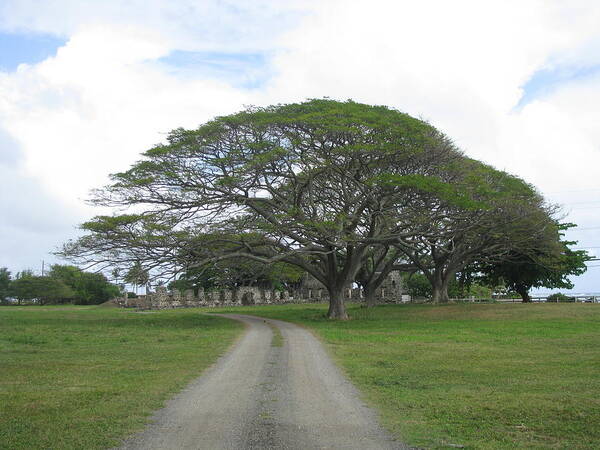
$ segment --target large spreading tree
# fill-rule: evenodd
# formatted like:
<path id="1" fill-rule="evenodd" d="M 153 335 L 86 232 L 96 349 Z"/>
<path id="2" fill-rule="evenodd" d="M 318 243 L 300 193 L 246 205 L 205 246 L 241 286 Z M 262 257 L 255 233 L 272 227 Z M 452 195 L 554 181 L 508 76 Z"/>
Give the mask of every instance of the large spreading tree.
<path id="1" fill-rule="evenodd" d="M 464 251 L 492 254 L 499 258 L 502 252 L 489 250 L 509 241 L 509 233 L 499 233 L 500 225 L 507 226 L 515 220 L 524 227 L 528 221 L 519 220 L 524 207 L 504 218 L 520 195 L 521 184 L 497 182 L 496 172 L 466 159 L 447 137 L 425 122 L 386 107 L 320 99 L 301 103 L 248 109 L 236 114 L 217 118 L 193 130 L 178 129 L 169 134 L 167 142 L 145 152 L 144 158 L 125 172 L 112 175 L 112 184 L 94 192 L 92 203 L 120 209 L 119 215 L 97 217 L 82 226 L 89 234 L 66 245 L 60 254 L 80 263 L 105 267 L 140 265 L 154 277 L 170 277 L 228 259 L 241 258 L 263 264 L 286 263 L 307 271 L 329 290 L 329 318 L 347 318 L 341 290 L 359 277 L 373 289 L 383 278 L 378 275 L 407 260 L 425 273 L 452 272 L 473 258 L 464 256 Z M 519 186 L 498 199 L 493 195 L 500 187 L 508 191 Z M 450 266 L 441 259 L 459 259 L 461 264 Z M 436 288 L 444 299 L 444 280 Z"/>
<path id="2" fill-rule="evenodd" d="M 167 143 L 146 151 L 144 159 L 125 172 L 113 175 L 111 185 L 95 192 L 93 201 L 101 206 L 132 207 L 135 213 L 109 217 L 98 217 L 84 225 L 89 235 L 64 247 L 63 255 L 82 261 L 110 265 L 142 261 L 147 269 L 162 273 L 166 267 L 176 271 L 219 258 L 247 258 L 263 263 L 284 262 L 305 269 L 328 289 L 330 302 L 329 318 L 347 318 L 341 289 L 353 281 L 367 251 L 372 246 L 424 231 L 413 225 L 404 229 L 405 221 L 391 221 L 406 200 L 406 187 L 376 182 L 386 174 L 398 176 L 418 174 L 423 177 L 436 177 L 442 166 L 462 157 L 449 140 L 429 124 L 389 108 L 328 100 L 313 100 L 304 103 L 249 109 L 230 116 L 216 118 L 195 130 L 176 129 L 168 136 Z M 227 255 L 206 252 L 204 261 L 197 258 L 204 248 L 196 248 L 198 234 L 213 235 L 221 230 L 227 239 Z M 194 261 L 182 261 L 180 248 L 195 248 Z M 240 236 L 238 243 L 230 240 L 235 234 Z"/>

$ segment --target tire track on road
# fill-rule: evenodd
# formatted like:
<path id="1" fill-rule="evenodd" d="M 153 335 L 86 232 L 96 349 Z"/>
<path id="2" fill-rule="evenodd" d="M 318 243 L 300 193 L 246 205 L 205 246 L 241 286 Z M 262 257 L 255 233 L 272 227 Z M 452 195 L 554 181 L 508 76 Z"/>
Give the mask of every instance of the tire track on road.
<path id="1" fill-rule="evenodd" d="M 120 449 L 319 449 L 403 449 L 410 448 L 394 439 L 378 425 L 376 414 L 361 402 L 357 391 L 332 362 L 318 340 L 307 330 L 287 322 L 237 314 L 221 315 L 242 322 L 246 325 L 246 333 L 228 353 L 202 375 L 168 402 L 164 408 L 156 412 L 150 425 L 142 432 L 125 440 Z M 273 331 L 271 327 L 278 328 L 283 338 L 283 346 L 272 345 Z"/>

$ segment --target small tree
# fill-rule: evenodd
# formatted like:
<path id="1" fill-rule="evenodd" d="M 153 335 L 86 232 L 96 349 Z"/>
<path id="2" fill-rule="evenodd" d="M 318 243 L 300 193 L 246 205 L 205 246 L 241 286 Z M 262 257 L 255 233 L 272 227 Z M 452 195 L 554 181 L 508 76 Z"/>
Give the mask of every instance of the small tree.
<path id="1" fill-rule="evenodd" d="M 405 274 L 403 277 L 403 283 L 409 295 L 413 297 L 427 298 L 431 298 L 432 288 L 431 284 L 425 275 L 421 273 L 414 273 L 410 274 Z"/>
<path id="2" fill-rule="evenodd" d="M 5 302 L 9 294 L 9 288 L 11 280 L 11 273 L 5 266 L 0 269 L 0 303 Z"/>
<path id="3" fill-rule="evenodd" d="M 36 300 L 42 305 L 49 303 L 60 303 L 71 300 L 75 295 L 72 289 L 67 286 L 63 281 L 46 276 L 25 275 L 13 280 L 10 285 L 10 295 L 18 299 L 19 303 L 23 300 Z"/>
<path id="4" fill-rule="evenodd" d="M 564 302 L 574 302 L 576 298 L 568 296 L 559 292 L 560 293 L 555 293 L 548 296 L 546 300 L 548 302 L 557 302 L 555 303 Z"/>
<path id="5" fill-rule="evenodd" d="M 128 270 L 124 277 L 124 281 L 130 284 L 134 285 L 134 289 L 137 295 L 137 286 L 146 286 L 147 291 L 147 285 L 149 282 L 149 275 L 148 270 L 144 269 L 142 265 L 139 261 L 136 261 L 132 267 Z"/>
<path id="6" fill-rule="evenodd" d="M 559 288 L 572 289 L 573 285 L 568 277 L 582 274 L 587 270 L 586 263 L 591 257 L 584 250 L 572 250 L 568 247 L 577 243 L 573 241 L 566 241 L 561 239 L 557 242 L 550 236 L 538 243 L 536 252 L 522 252 L 516 249 L 512 251 L 508 258 L 499 263 L 484 265 L 480 268 L 481 276 L 488 284 L 498 284 L 503 282 L 509 290 L 513 290 L 521 296 L 523 302 L 530 302 L 529 290 L 534 287 Z M 560 233 L 560 237 L 564 237 L 564 231 L 575 226 L 573 223 L 555 224 Z"/>
<path id="7" fill-rule="evenodd" d="M 51 266 L 48 276 L 54 279 L 59 280 L 69 287 L 73 292 L 73 296 L 72 301 L 77 304 L 99 304 L 116 297 L 120 294 L 120 289 L 115 285 L 110 283 L 104 275 L 100 273 L 93 273 L 85 272 L 74 266 L 56 264 Z"/>

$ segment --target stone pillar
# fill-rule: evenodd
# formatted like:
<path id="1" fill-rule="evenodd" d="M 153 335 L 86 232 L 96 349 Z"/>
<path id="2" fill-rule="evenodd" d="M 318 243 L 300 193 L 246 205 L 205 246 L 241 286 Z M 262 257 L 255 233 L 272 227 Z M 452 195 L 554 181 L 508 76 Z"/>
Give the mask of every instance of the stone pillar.
<path id="1" fill-rule="evenodd" d="M 273 292 L 273 299 L 274 303 L 280 303 L 281 299 L 281 296 L 279 291 L 275 290 Z"/>
<path id="2" fill-rule="evenodd" d="M 226 304 L 232 303 L 231 302 L 233 296 L 231 290 L 227 289 L 223 289 L 222 291 L 221 289 L 220 297 L 221 303 Z"/>
<path id="3" fill-rule="evenodd" d="M 190 307 L 197 306 L 197 302 L 192 289 L 188 289 L 184 291 L 184 300 L 185 306 Z"/>
<path id="4" fill-rule="evenodd" d="M 219 304 L 220 296 L 220 292 L 218 291 L 214 290 L 210 291 L 205 294 L 209 303 L 210 304 L 214 306 Z"/>
<path id="5" fill-rule="evenodd" d="M 265 289 L 261 289 L 261 298 L 262 298 L 264 303 L 267 304 L 273 303 L 272 302 L 272 292 L 269 290 Z"/>
<path id="6" fill-rule="evenodd" d="M 171 307 L 174 308 L 181 306 L 181 294 L 179 290 L 175 289 L 173 289 L 171 299 Z"/>
<path id="7" fill-rule="evenodd" d="M 206 301 L 205 292 L 203 288 L 199 288 L 197 297 L 198 303 L 198 304 L 203 305 L 207 304 L 206 303 Z"/>
<path id="8" fill-rule="evenodd" d="M 237 288 L 231 290 L 231 297 L 230 302 L 233 304 L 239 304 L 240 301 L 239 296 L 238 290 Z"/>
<path id="9" fill-rule="evenodd" d="M 232 291 L 232 298 L 231 300 L 234 305 L 241 305 L 243 293 L 242 289 L 238 287 L 233 290 Z"/>
<path id="10" fill-rule="evenodd" d="M 152 299 L 152 307 L 155 307 L 159 309 L 163 309 L 169 307 L 168 295 L 166 287 L 162 286 L 158 286 L 154 295 Z"/>

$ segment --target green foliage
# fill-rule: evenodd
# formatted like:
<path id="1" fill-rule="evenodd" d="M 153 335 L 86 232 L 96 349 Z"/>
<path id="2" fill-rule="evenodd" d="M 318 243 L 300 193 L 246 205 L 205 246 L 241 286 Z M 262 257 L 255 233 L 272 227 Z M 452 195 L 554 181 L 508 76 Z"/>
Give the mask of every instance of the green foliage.
<path id="1" fill-rule="evenodd" d="M 37 300 L 40 304 L 53 303 L 62 303 L 70 301 L 75 295 L 72 289 L 62 281 L 48 276 L 38 276 L 26 274 L 10 282 L 10 295 L 20 301 L 25 300 Z"/>
<path id="2" fill-rule="evenodd" d="M 51 278 L 62 282 L 72 290 L 73 294 L 71 298 L 72 302 L 76 304 L 99 304 L 116 297 L 120 294 L 120 289 L 115 285 L 109 282 L 103 274 L 85 272 L 74 266 L 57 264 L 52 266 L 48 276 Z"/>
<path id="3" fill-rule="evenodd" d="M 562 288 L 570 289 L 574 286 L 568 277 L 582 274 L 587 270 L 586 263 L 590 258 L 586 251 L 580 250 L 572 250 L 568 247 L 577 242 L 561 240 L 564 231 L 576 225 L 568 223 L 565 224 L 556 224 L 556 236 L 549 235 L 544 242 L 540 242 L 535 252 L 525 253 L 513 251 L 508 259 L 502 262 L 482 266 L 479 270 L 484 281 L 493 285 L 503 283 L 509 290 L 513 290 L 519 293 L 526 302 L 529 298 L 528 292 L 532 287 Z"/>
<path id="4" fill-rule="evenodd" d="M 472 296 L 478 299 L 492 299 L 492 290 L 490 287 L 475 283 L 469 286 L 468 296 Z"/>
<path id="5" fill-rule="evenodd" d="M 149 281 L 149 275 L 148 271 L 143 268 L 140 262 L 135 261 L 137 262 L 129 269 L 124 278 L 125 282 L 132 284 L 136 286 L 142 286 L 146 285 Z"/>
<path id="6" fill-rule="evenodd" d="M 426 193 L 433 194 L 438 198 L 454 206 L 472 210 L 489 208 L 489 205 L 474 198 L 467 189 L 454 183 L 445 182 L 434 176 L 428 176 L 417 174 L 402 175 L 388 174 L 384 174 L 377 177 L 376 182 L 388 187 L 392 186 L 398 188 L 407 188 Z"/>
<path id="7" fill-rule="evenodd" d="M 572 302 L 576 301 L 574 297 L 571 297 L 559 292 L 560 293 L 555 293 L 548 296 L 546 300 L 548 302 L 554 302 L 558 303 L 561 302 L 563 303 Z"/>
<path id="8" fill-rule="evenodd" d="M 63 303 L 67 302 L 84 305 L 98 304 L 119 296 L 120 290 L 116 285 L 109 283 L 105 276 L 100 273 L 93 273 L 85 272 L 74 266 L 54 264 L 50 268 L 47 276 L 36 276 L 29 270 L 18 273 L 15 279 L 10 282 L 9 289 L 9 294 L 19 300 L 38 300 L 41 304 L 54 303 Z"/>
<path id="9" fill-rule="evenodd" d="M 405 274 L 403 283 L 409 295 L 414 298 L 427 298 L 431 297 L 432 292 L 432 288 L 431 284 L 425 275 L 421 273 L 415 273 L 411 274 Z"/>
<path id="10" fill-rule="evenodd" d="M 286 263 L 274 263 L 267 265 L 254 262 L 243 258 L 229 259 L 221 261 L 198 268 L 189 269 L 176 280 L 168 284 L 170 288 L 182 291 L 190 289 L 198 292 L 200 288 L 208 290 L 219 288 L 232 289 L 241 286 L 251 285 L 280 290 L 284 290 L 299 282 L 304 274 L 303 270 Z"/>
<path id="11" fill-rule="evenodd" d="M 462 287 L 458 279 L 454 278 L 450 280 L 448 287 L 448 297 L 456 299 L 467 298 L 474 297 L 478 299 L 492 299 L 492 289 L 481 284 L 473 283 Z M 432 286 L 428 278 L 423 273 L 416 272 L 416 273 L 403 275 L 403 282 L 408 294 L 415 298 L 430 298 L 432 294 Z"/>
<path id="12" fill-rule="evenodd" d="M 119 228 L 137 223 L 144 216 L 131 214 L 123 214 L 125 215 L 113 216 L 98 216 L 93 219 L 82 224 L 81 228 L 88 231 L 97 232 L 108 232 L 113 231 Z"/>
<path id="13" fill-rule="evenodd" d="M 9 288 L 11 280 L 11 273 L 5 266 L 0 269 L 0 303 L 4 302 L 9 295 Z"/>
<path id="14" fill-rule="evenodd" d="M 361 265 L 375 247 L 394 247 L 399 257 L 423 271 L 433 285 L 432 299 L 437 302 L 447 301 L 449 281 L 469 264 L 496 261 L 514 249 L 529 249 L 534 236 L 545 229 L 552 213 L 536 190 L 519 178 L 464 156 L 449 138 L 429 124 L 391 108 L 325 99 L 313 99 L 300 103 L 247 108 L 236 114 L 216 118 L 193 130 L 175 129 L 167 136 L 167 142 L 147 151 L 129 170 L 112 175 L 112 184 L 95 192 L 94 203 L 136 213 L 97 217 L 83 225 L 88 234 L 66 246 L 61 254 L 78 263 L 107 263 L 123 268 L 138 260 L 143 267 L 152 267 L 153 276 L 186 272 L 172 286 L 232 286 L 257 280 L 277 286 L 282 276 L 254 275 L 256 265 L 286 262 L 312 274 L 330 290 L 331 317 L 345 318 L 341 287 L 355 281 Z M 225 258 L 235 258 L 239 275 L 220 262 Z M 140 286 L 149 277 L 130 274 L 129 280 Z M 237 263 L 243 258 L 253 262 Z"/>

